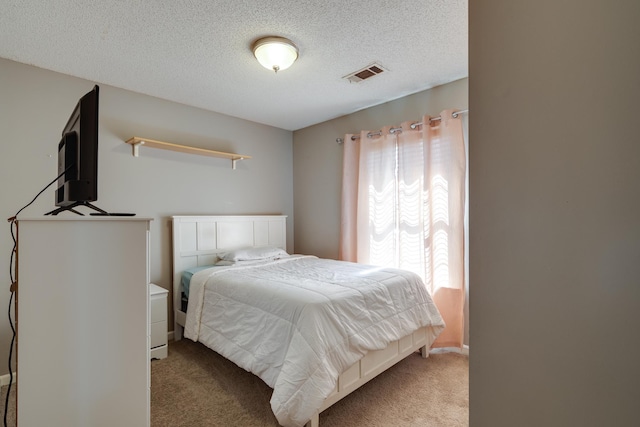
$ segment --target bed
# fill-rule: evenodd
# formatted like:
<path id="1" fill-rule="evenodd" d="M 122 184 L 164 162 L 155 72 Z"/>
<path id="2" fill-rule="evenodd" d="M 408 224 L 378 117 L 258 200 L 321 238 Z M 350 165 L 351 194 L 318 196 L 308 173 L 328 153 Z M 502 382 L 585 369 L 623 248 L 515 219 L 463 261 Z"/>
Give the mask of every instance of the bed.
<path id="1" fill-rule="evenodd" d="M 306 255 L 289 255 L 286 251 L 286 216 L 278 215 L 256 216 L 173 216 L 174 339 L 185 337 L 200 342 L 245 369 L 257 375 L 274 390 L 270 405 L 280 424 L 286 427 L 319 427 L 319 413 L 410 354 L 419 351 L 426 359 L 430 346 L 445 326 L 423 283 L 412 273 L 324 259 Z"/>

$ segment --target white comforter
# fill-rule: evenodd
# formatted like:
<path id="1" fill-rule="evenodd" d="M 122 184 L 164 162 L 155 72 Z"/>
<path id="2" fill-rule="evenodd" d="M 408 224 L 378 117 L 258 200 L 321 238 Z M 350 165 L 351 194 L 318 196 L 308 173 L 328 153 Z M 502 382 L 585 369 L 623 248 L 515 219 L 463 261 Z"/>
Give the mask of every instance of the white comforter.
<path id="1" fill-rule="evenodd" d="M 335 386 L 339 374 L 371 350 L 379 349 L 423 326 L 432 326 L 435 338 L 444 327 L 444 323 L 423 283 L 418 276 L 407 271 L 375 267 L 308 256 L 293 256 L 263 264 L 238 267 L 214 267 L 198 272 L 192 277 L 185 330 L 185 337 L 201 342 L 243 368 L 257 375 L 274 390 L 271 400 L 272 409 L 280 424 L 286 427 L 301 427 L 312 417 Z"/>

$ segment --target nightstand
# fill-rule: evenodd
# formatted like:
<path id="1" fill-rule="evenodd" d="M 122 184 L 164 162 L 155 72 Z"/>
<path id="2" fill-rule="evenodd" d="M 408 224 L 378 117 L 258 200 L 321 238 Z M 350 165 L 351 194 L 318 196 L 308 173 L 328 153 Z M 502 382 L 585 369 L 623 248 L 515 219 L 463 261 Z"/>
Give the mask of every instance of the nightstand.
<path id="1" fill-rule="evenodd" d="M 167 343 L 168 339 L 167 326 L 167 302 L 168 290 L 152 283 L 149 284 L 150 328 L 150 355 L 151 359 L 162 359 L 167 357 L 168 353 L 168 347 Z"/>

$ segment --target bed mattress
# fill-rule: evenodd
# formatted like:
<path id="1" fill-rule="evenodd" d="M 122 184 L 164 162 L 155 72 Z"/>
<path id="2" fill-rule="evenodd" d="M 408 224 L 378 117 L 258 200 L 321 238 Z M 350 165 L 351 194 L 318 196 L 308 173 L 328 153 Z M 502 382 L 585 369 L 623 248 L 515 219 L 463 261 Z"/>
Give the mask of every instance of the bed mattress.
<path id="1" fill-rule="evenodd" d="M 370 351 L 381 349 L 421 327 L 430 326 L 434 339 L 443 330 L 444 323 L 424 284 L 418 276 L 411 272 L 306 256 L 293 256 L 283 259 L 244 266 L 214 267 L 195 272 L 191 280 L 184 337 L 201 342 L 243 368 L 257 375 L 274 390 L 271 400 L 271 407 L 280 424 L 286 427 L 301 427 L 313 416 L 333 389 L 340 374 Z"/>

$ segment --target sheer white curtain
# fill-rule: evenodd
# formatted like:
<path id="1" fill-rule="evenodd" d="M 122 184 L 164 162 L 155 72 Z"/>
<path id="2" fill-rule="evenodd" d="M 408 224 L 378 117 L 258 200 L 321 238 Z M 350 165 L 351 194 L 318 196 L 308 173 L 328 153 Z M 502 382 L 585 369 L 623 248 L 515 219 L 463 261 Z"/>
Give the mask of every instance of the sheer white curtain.
<path id="1" fill-rule="evenodd" d="M 390 132 L 392 127 L 383 128 L 379 135 L 368 136 L 369 131 L 362 131 L 355 141 L 350 134 L 345 135 L 340 258 L 344 260 L 382 266 L 401 268 L 415 272 L 422 277 L 447 325 L 433 347 L 462 347 L 463 341 L 465 279 L 464 258 L 464 228 L 466 160 L 461 117 L 453 117 L 454 110 L 445 110 L 440 115 L 440 119 L 431 121 L 431 116 L 423 117 L 422 125 L 411 130 L 411 122 L 402 123 L 400 131 Z"/>

